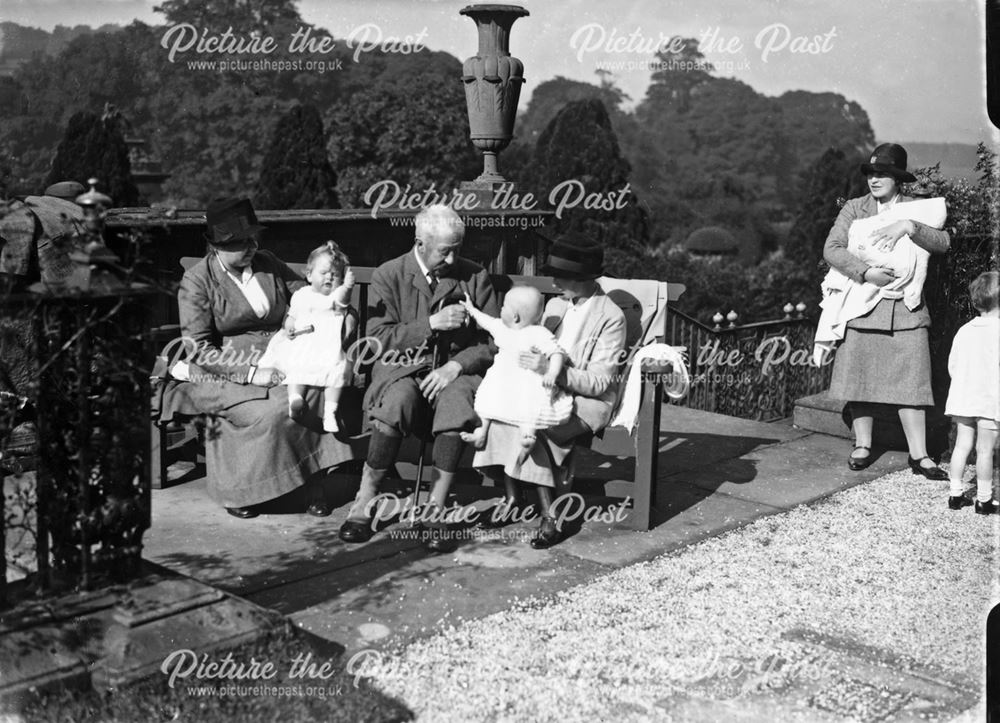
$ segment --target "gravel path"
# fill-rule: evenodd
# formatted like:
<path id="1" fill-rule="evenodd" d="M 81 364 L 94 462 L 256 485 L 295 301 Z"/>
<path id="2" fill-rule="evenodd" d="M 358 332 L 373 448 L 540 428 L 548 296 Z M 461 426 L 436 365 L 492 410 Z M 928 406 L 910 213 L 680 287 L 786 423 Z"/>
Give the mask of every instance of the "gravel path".
<path id="1" fill-rule="evenodd" d="M 387 693 L 401 699 L 427 721 L 501 720 L 713 720 L 719 704 L 750 712 L 750 719 L 833 720 L 881 718 L 897 704 L 892 689 L 842 690 L 844 660 L 858 668 L 858 658 L 838 658 L 827 645 L 812 644 L 807 634 L 815 633 L 859 647 L 867 660 L 884 652 L 896 656 L 886 669 L 920 666 L 921 674 L 982 689 L 983 623 L 991 601 L 1000 599 L 997 583 L 1000 519 L 947 509 L 947 483 L 929 482 L 905 470 L 783 514 L 646 563 L 630 566 L 545 600 L 527 600 L 505 612 L 445 630 L 395 653 L 365 658 L 357 667 Z M 958 711 L 976 704 L 976 697 L 967 691 Z M 947 717 L 930 708 L 925 718 Z M 878 676 L 878 665 L 865 675 Z"/>

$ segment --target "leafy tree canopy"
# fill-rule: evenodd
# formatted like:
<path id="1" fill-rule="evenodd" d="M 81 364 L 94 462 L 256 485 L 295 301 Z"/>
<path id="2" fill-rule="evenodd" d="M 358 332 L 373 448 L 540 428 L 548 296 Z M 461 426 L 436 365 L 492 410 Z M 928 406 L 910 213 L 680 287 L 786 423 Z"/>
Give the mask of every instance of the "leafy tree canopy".
<path id="1" fill-rule="evenodd" d="M 433 185 L 439 193 L 448 193 L 464 180 L 471 180 L 478 174 L 482 163 L 470 142 L 464 91 L 460 82 L 461 66 L 455 59 L 446 73 L 428 72 L 418 67 L 398 67 L 395 72 L 385 72 L 367 87 L 352 94 L 350 102 L 338 104 L 331 108 L 326 117 L 329 136 L 328 149 L 338 176 L 338 193 L 343 203 L 356 207 L 364 206 L 363 197 L 368 188 L 381 181 L 393 181 L 401 187 L 411 184 L 414 190 L 425 191 Z"/>

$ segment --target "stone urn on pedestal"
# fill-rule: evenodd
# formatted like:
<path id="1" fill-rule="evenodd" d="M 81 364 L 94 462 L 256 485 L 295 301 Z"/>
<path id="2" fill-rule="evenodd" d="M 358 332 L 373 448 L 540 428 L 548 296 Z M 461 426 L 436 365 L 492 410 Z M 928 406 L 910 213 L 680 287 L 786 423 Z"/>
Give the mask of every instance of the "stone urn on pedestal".
<path id="1" fill-rule="evenodd" d="M 508 146 L 513 137 L 513 130 L 521 86 L 523 82 L 523 64 L 509 53 L 509 40 L 511 27 L 517 18 L 530 15 L 526 9 L 517 5 L 485 4 L 464 7 L 459 13 L 469 17 L 476 23 L 478 32 L 478 53 L 464 62 L 462 81 L 465 87 L 471 139 L 474 146 L 483 153 L 484 161 L 483 173 L 474 181 L 463 183 L 462 188 L 465 193 L 473 192 L 481 195 L 480 207 L 491 207 L 494 192 L 507 182 L 498 170 L 497 154 Z"/>

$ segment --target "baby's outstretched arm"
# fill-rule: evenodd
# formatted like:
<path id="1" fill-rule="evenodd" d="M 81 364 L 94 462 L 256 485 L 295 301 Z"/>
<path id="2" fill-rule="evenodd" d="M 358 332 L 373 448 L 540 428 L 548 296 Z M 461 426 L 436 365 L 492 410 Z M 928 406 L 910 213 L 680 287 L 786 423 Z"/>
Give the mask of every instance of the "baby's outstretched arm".
<path id="1" fill-rule="evenodd" d="M 345 307 L 349 305 L 352 290 L 355 284 L 355 277 L 350 267 L 347 267 L 341 285 L 336 288 L 332 293 L 334 308 Z"/>
<path id="2" fill-rule="evenodd" d="M 492 317 L 475 308 L 470 297 L 466 294 L 465 299 L 461 302 L 463 307 L 482 329 L 486 330 L 496 340 L 498 337 L 503 335 L 507 328 L 500 319 Z"/>
<path id="3" fill-rule="evenodd" d="M 561 373 L 566 361 L 566 354 L 561 351 L 551 354 L 548 358 L 548 367 L 542 379 L 542 383 L 544 387 L 551 390 L 554 389 L 558 378 Z"/>

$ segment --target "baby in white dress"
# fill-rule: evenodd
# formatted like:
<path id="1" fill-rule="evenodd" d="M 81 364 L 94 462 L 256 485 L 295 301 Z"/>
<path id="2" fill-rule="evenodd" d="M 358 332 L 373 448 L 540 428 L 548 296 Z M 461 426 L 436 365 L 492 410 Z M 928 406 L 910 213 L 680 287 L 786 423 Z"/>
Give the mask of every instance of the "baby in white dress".
<path id="1" fill-rule="evenodd" d="M 288 386 L 288 412 L 290 417 L 298 419 L 305 409 L 304 394 L 306 387 L 322 387 L 325 391 L 323 422 L 324 431 L 339 432 L 336 414 L 342 387 L 348 382 L 349 367 L 343 347 L 343 341 L 351 291 L 355 281 L 346 256 L 332 240 L 310 252 L 307 262 L 306 279 L 310 284 L 293 293 L 283 330 L 274 334 L 258 366 L 273 367 L 286 376 L 282 382 Z"/>
<path id="2" fill-rule="evenodd" d="M 492 421 L 515 425 L 520 428 L 522 449 L 519 459 L 522 463 L 535 443 L 537 430 L 557 426 L 567 421 L 573 412 L 573 398 L 556 386 L 556 381 L 566 362 L 566 353 L 559 346 L 552 332 L 540 325 L 544 307 L 543 297 L 536 288 L 515 285 L 505 296 L 499 320 L 476 309 L 468 296 L 463 304 L 476 323 L 491 334 L 498 348 L 493 364 L 487 371 L 476 393 L 474 408 L 484 423 L 471 433 L 462 433 L 461 438 L 478 449 L 484 448 Z M 548 358 L 548 367 L 544 374 L 522 368 L 519 364 L 520 352 L 535 349 Z"/>

